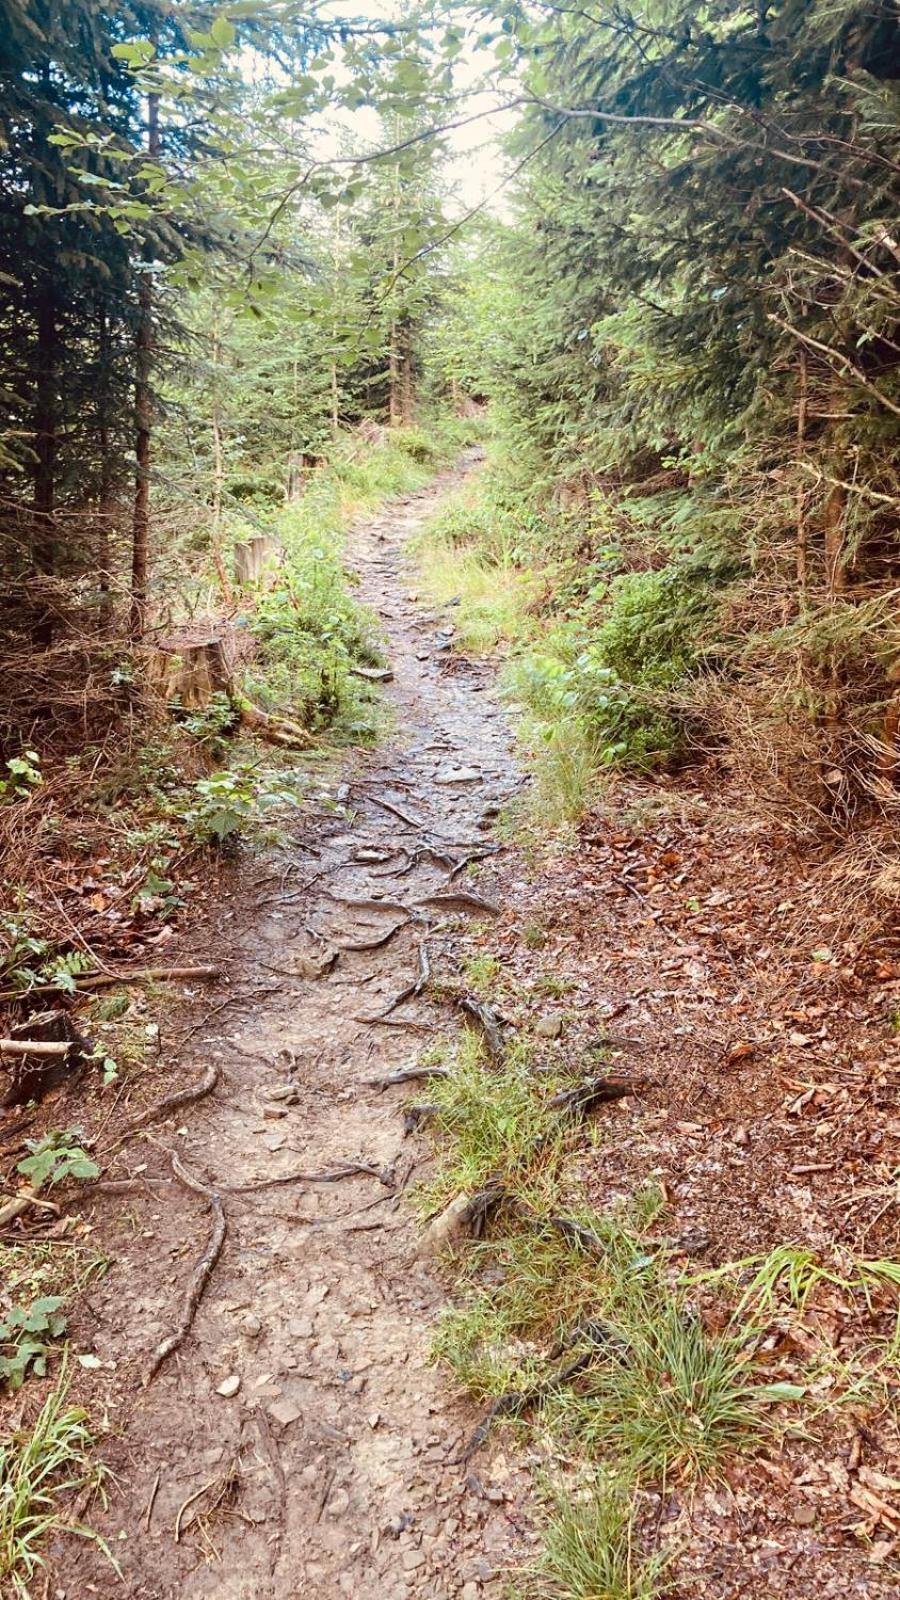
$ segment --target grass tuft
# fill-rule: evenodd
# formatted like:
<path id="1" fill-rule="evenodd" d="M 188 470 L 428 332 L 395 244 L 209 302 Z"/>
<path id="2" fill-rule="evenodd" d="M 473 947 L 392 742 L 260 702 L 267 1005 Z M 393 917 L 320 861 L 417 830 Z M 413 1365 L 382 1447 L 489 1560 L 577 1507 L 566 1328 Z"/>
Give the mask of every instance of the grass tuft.
<path id="1" fill-rule="evenodd" d="M 597 1477 L 587 1489 L 575 1492 L 556 1492 L 545 1535 L 543 1550 L 534 1570 L 537 1594 L 549 1600 L 652 1600 L 660 1594 L 665 1559 L 661 1554 L 643 1558 L 636 1547 L 633 1502 L 627 1487 Z"/>
<path id="2" fill-rule="evenodd" d="M 435 1080 L 428 1096 L 436 1108 L 434 1127 L 448 1137 L 440 1148 L 437 1175 L 423 1196 L 429 1208 L 441 1205 L 460 1192 L 473 1194 L 490 1182 L 513 1182 L 520 1197 L 532 1205 L 551 1192 L 568 1131 L 547 1112 L 546 1101 L 559 1085 L 549 1074 L 536 1075 L 526 1046 L 512 1046 L 503 1062 L 488 1068 L 482 1039 L 470 1029 L 461 1034 L 447 1078 Z"/>
<path id="3" fill-rule="evenodd" d="M 60 1528 L 97 1543 L 118 1573 L 118 1568 L 104 1541 L 90 1527 L 66 1520 L 66 1499 L 89 1488 L 105 1498 L 106 1469 L 91 1458 L 94 1442 L 85 1410 L 67 1404 L 68 1384 L 64 1368 L 30 1430 L 24 1428 L 0 1444 L 0 1592 L 13 1594 L 19 1600 L 30 1600 L 30 1582 L 44 1565 L 42 1548 L 50 1535 Z"/>

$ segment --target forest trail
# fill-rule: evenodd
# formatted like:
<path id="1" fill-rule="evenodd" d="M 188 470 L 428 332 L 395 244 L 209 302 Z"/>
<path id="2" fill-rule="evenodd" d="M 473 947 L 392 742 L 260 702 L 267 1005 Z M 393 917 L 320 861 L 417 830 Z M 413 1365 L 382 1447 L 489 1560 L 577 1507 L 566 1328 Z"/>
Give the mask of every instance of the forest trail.
<path id="1" fill-rule="evenodd" d="M 148 1176 L 165 1179 L 173 1147 L 188 1170 L 222 1193 L 229 1235 L 187 1340 L 145 1390 L 139 1382 L 149 1354 L 174 1325 L 183 1290 L 210 1227 L 204 1204 L 174 1183 L 127 1198 L 118 1222 L 103 1205 L 94 1238 L 108 1244 L 114 1265 L 90 1295 L 90 1342 L 104 1364 L 116 1362 L 116 1395 L 104 1452 L 117 1477 L 108 1515 L 91 1517 L 120 1559 L 128 1600 L 253 1600 L 366 1595 L 367 1600 L 500 1594 L 497 1572 L 515 1536 L 500 1490 L 450 1461 L 477 1418 L 428 1359 L 435 1321 L 445 1297 L 433 1263 L 420 1255 L 420 1229 L 404 1189 L 420 1177 L 428 1154 L 421 1138 L 404 1136 L 402 1105 L 410 1087 L 381 1090 L 371 1081 L 414 1065 L 432 1003 L 417 999 L 391 1014 L 388 1025 L 359 1020 L 381 1010 L 429 964 L 438 970 L 458 911 L 422 902 L 448 885 L 447 864 L 489 850 L 489 819 L 516 785 L 509 735 L 486 668 L 451 656 L 441 621 L 416 607 L 404 545 L 458 480 L 458 471 L 385 511 L 352 538 L 349 561 L 360 574 L 362 596 L 383 619 L 394 677 L 385 692 L 396 725 L 385 744 L 328 782 L 340 802 L 261 883 L 259 858 L 247 870 L 256 881 L 213 914 L 213 956 L 224 939 L 234 1002 L 214 1021 L 219 992 L 195 1002 L 200 1024 L 183 1055 L 179 1082 L 194 1080 L 213 1059 L 222 1068 L 216 1092 L 168 1123 L 143 1147 L 132 1143 L 110 1175 L 121 1177 L 146 1160 Z M 120 1592 L 96 1549 L 59 1549 L 56 1576 L 68 1596 Z M 370 944 L 403 916 L 348 904 L 355 899 L 413 906 L 416 914 L 381 948 L 341 952 L 331 968 L 322 954 L 335 944 Z M 302 1172 L 331 1174 L 354 1162 L 372 1170 L 332 1182 L 279 1184 L 241 1195 L 240 1188 Z M 491 896 L 490 856 L 472 891 Z M 453 1026 L 447 1005 L 430 1014 L 438 1026 Z M 451 885 L 466 888 L 466 870 Z"/>

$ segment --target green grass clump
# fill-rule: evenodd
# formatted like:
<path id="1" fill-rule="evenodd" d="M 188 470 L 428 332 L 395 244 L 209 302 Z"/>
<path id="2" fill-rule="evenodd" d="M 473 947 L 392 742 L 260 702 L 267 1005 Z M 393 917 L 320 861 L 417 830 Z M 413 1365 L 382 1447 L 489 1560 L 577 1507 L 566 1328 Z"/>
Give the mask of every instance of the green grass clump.
<path id="1" fill-rule="evenodd" d="M 103 1495 L 107 1471 L 91 1457 L 95 1442 L 84 1409 L 67 1404 L 68 1386 L 64 1371 L 31 1427 L 21 1429 L 0 1444 L 0 1592 L 15 1595 L 20 1600 L 30 1600 L 29 1583 L 44 1565 L 42 1547 L 59 1527 L 97 1543 L 115 1567 L 112 1557 L 104 1542 L 88 1527 L 65 1519 L 66 1504 L 73 1495 L 90 1488 Z"/>
<path id="2" fill-rule="evenodd" d="M 716 1474 L 726 1456 L 753 1446 L 769 1426 L 766 1406 L 775 1396 L 753 1380 L 754 1324 L 732 1324 L 722 1333 L 710 1333 L 677 1284 L 669 1283 L 663 1247 L 644 1242 L 634 1223 L 656 1212 L 644 1194 L 632 1212 L 603 1216 L 583 1210 L 566 1211 L 595 1241 L 590 1247 L 565 1239 L 549 1221 L 534 1223 L 474 1248 L 468 1256 L 463 1299 L 442 1321 L 434 1351 L 480 1399 L 520 1390 L 552 1375 L 561 1352 L 578 1352 L 601 1326 L 602 1340 L 591 1363 L 574 1385 L 562 1385 L 541 1401 L 542 1417 L 573 1446 L 608 1460 L 630 1482 L 690 1481 Z"/>
<path id="3" fill-rule="evenodd" d="M 627 1487 L 597 1476 L 585 1490 L 569 1492 L 556 1491 L 545 1533 L 543 1551 L 534 1569 L 535 1593 L 549 1600 L 652 1600 L 660 1593 L 666 1558 L 659 1556 L 642 1557 L 635 1543 L 634 1506 Z"/>
<path id="4" fill-rule="evenodd" d="M 518 1193 L 528 1198 L 541 1196 L 551 1185 L 568 1130 L 548 1116 L 545 1103 L 558 1086 L 557 1081 L 535 1073 L 527 1048 L 512 1048 L 503 1062 L 487 1070 L 483 1044 L 473 1031 L 462 1032 L 448 1077 L 435 1080 L 428 1093 L 436 1111 L 434 1127 L 446 1137 L 440 1148 L 437 1174 L 425 1191 L 425 1203 L 433 1209 L 461 1192 L 473 1194 L 491 1182 L 514 1181 Z"/>

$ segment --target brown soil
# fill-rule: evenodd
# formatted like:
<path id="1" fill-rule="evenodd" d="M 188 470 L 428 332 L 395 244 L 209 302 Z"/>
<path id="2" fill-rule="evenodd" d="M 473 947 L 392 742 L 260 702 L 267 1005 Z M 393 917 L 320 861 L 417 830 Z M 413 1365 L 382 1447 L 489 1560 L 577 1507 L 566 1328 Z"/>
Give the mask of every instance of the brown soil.
<path id="1" fill-rule="evenodd" d="M 448 869 L 424 845 L 461 859 L 489 839 L 490 817 L 519 787 L 508 734 L 488 669 L 450 652 L 447 621 L 418 610 L 402 546 L 447 488 L 447 478 L 362 529 L 352 547 L 365 598 L 381 613 L 388 635 L 395 736 L 321 781 L 290 847 L 207 885 L 207 919 L 176 957 L 223 964 L 224 987 L 186 1000 L 177 1032 L 163 1019 L 164 1081 L 139 1080 L 122 1121 L 217 1062 L 216 1092 L 112 1154 L 110 1127 L 100 1137 L 109 1177 L 139 1179 L 125 1195 L 96 1196 L 89 1239 L 113 1258 L 109 1274 L 89 1290 L 73 1329 L 75 1350 L 97 1354 L 103 1366 L 77 1375 L 77 1394 L 110 1423 L 101 1451 L 117 1476 L 108 1513 L 88 1512 L 123 1566 L 121 1586 L 93 1547 L 61 1539 L 51 1552 L 50 1596 L 127 1595 L 130 1600 L 292 1600 L 365 1595 L 368 1600 L 497 1600 L 532 1536 L 527 1515 L 536 1458 L 500 1429 L 467 1468 L 448 1464 L 479 1418 L 429 1360 L 430 1339 L 446 1295 L 434 1263 L 423 1257 L 408 1192 L 428 1172 L 428 1143 L 403 1135 L 404 1087 L 379 1091 L 370 1080 L 413 1065 L 424 1039 L 455 1024 L 433 992 L 366 1023 L 419 975 L 422 943 L 439 977 L 457 970 L 462 945 L 501 957 L 503 1010 L 521 1027 L 548 1020 L 539 1048 L 548 1062 L 577 1064 L 599 1037 L 614 1037 L 613 1062 L 645 1079 L 641 1094 L 602 1108 L 599 1135 L 578 1158 L 590 1199 L 604 1209 L 656 1176 L 669 1201 L 659 1228 L 697 1271 L 786 1242 L 871 1256 L 897 1257 L 897 1039 L 888 1022 L 900 1003 L 900 965 L 843 937 L 809 870 L 713 768 L 651 786 L 620 784 L 609 807 L 582 827 L 575 846 L 527 855 L 520 839 L 456 882 L 501 903 L 501 915 L 474 928 L 465 913 L 424 907 L 383 947 L 322 959 L 327 945 L 370 942 L 401 916 L 345 903 L 356 898 L 412 905 L 447 882 Z M 900 1452 L 891 1404 L 849 1403 L 823 1366 L 810 1433 L 726 1466 L 723 1482 L 690 1498 L 676 1490 L 643 1498 L 642 1526 L 680 1552 L 673 1573 L 676 1600 L 854 1596 L 885 1600 L 897 1594 Z M 825 1337 L 848 1356 L 889 1331 L 896 1307 L 887 1299 L 852 1315 L 826 1295 L 812 1307 L 800 1332 L 773 1321 L 766 1378 L 792 1377 Z M 170 1330 L 211 1223 L 204 1202 L 171 1179 L 170 1152 L 222 1195 L 229 1231 L 223 1252 L 184 1344 L 146 1389 L 141 1381 L 156 1345 Z M 242 1185 L 359 1162 L 374 1171 L 318 1185 L 302 1181 L 237 1194 Z M 216 1393 L 228 1377 L 241 1379 L 232 1398 Z"/>

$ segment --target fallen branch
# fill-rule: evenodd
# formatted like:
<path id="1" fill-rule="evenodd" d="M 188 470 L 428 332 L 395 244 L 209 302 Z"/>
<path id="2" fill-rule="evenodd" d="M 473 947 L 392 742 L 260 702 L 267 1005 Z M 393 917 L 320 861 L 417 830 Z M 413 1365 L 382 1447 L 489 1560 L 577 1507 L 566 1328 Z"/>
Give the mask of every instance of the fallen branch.
<path id="1" fill-rule="evenodd" d="M 110 972 L 82 975 L 76 980 L 76 992 L 127 984 L 179 980 L 213 980 L 221 975 L 219 967 L 210 966 L 150 968 L 124 972 Z M 12 990 L 0 991 L 0 1001 L 23 1001 L 38 993 L 49 993 L 72 992 L 67 987 L 64 991 L 58 983 L 50 982 L 31 986 L 28 990 Z"/>
<path id="2" fill-rule="evenodd" d="M 0 1042 L 0 1055 L 28 1055 L 52 1057 L 66 1055 L 74 1045 L 75 1040 L 59 1041 L 46 1041 L 3 1038 Z"/>
<path id="3" fill-rule="evenodd" d="M 18 1192 L 14 1198 L 10 1198 L 0 1209 L 0 1227 L 13 1220 L 32 1206 L 43 1209 L 47 1209 L 58 1215 L 61 1207 L 53 1203 L 39 1198 L 36 1191 L 29 1189 Z"/>
<path id="4" fill-rule="evenodd" d="M 200 1301 L 223 1248 L 228 1230 L 220 1194 L 204 1184 L 184 1167 L 176 1154 L 172 1152 L 172 1170 L 181 1183 L 206 1199 L 212 1214 L 213 1223 L 206 1247 L 195 1267 L 185 1294 L 180 1315 L 176 1329 L 160 1343 L 143 1378 L 144 1387 L 148 1386 L 166 1359 L 181 1346 L 191 1327 Z"/>

